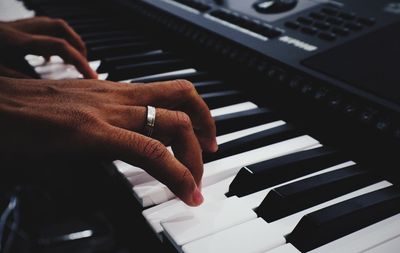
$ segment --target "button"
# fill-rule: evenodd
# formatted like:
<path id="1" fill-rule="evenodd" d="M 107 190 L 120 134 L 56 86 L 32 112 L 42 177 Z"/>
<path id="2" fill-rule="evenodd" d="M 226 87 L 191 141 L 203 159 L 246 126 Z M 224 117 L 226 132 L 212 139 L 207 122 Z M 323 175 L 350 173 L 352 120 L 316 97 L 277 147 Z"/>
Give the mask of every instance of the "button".
<path id="1" fill-rule="evenodd" d="M 316 92 L 314 95 L 315 100 L 320 101 L 324 100 L 327 96 L 328 93 L 326 89 L 321 89 L 317 91 Z"/>
<path id="2" fill-rule="evenodd" d="M 376 124 L 376 128 L 381 131 L 385 131 L 389 128 L 389 124 L 390 125 L 388 121 L 381 119 L 382 120 L 378 120 Z"/>
<path id="3" fill-rule="evenodd" d="M 323 13 L 334 16 L 338 14 L 338 10 L 330 8 L 323 8 L 322 11 Z"/>
<path id="4" fill-rule="evenodd" d="M 356 106 L 354 105 L 349 105 L 345 106 L 343 110 L 346 115 L 354 115 L 357 110 Z"/>
<path id="5" fill-rule="evenodd" d="M 320 38 L 324 40 L 330 41 L 334 41 L 336 39 L 336 35 L 333 33 L 328 33 L 322 32 L 324 33 L 321 33 L 317 36 Z"/>
<path id="6" fill-rule="evenodd" d="M 289 83 L 289 87 L 293 89 L 295 89 L 299 88 L 301 83 L 301 79 L 299 78 L 298 78 L 291 80 Z"/>
<path id="7" fill-rule="evenodd" d="M 373 113 L 368 111 L 365 111 L 361 113 L 360 116 L 361 121 L 362 121 L 366 123 L 370 123 L 372 121 L 373 117 Z"/>
<path id="8" fill-rule="evenodd" d="M 315 27 L 320 29 L 323 30 L 327 30 L 331 27 L 330 23 L 326 22 L 315 22 L 314 25 Z"/>
<path id="9" fill-rule="evenodd" d="M 305 17 L 301 17 L 297 18 L 297 21 L 302 24 L 309 25 L 313 23 L 313 20 Z"/>
<path id="10" fill-rule="evenodd" d="M 345 26 L 351 30 L 358 31 L 362 29 L 364 27 L 359 23 L 355 23 L 351 22 L 353 23 L 347 23 Z"/>
<path id="11" fill-rule="evenodd" d="M 332 32 L 338 35 L 345 36 L 347 36 L 350 32 L 351 31 L 347 28 L 337 27 L 333 27 L 332 30 Z"/>
<path id="12" fill-rule="evenodd" d="M 328 22 L 336 25 L 340 25 L 343 24 L 344 20 L 343 22 L 343 19 L 336 17 L 330 17 L 325 20 Z"/>
<path id="13" fill-rule="evenodd" d="M 299 0 L 258 0 L 253 4 L 253 8 L 258 12 L 263 13 L 279 13 L 288 11 L 292 9 L 297 5 L 298 1 Z"/>
<path id="14" fill-rule="evenodd" d="M 298 29 L 300 27 L 300 23 L 296 22 L 288 21 L 287 23 L 286 21 L 284 25 L 289 28 L 294 29 Z"/>
<path id="15" fill-rule="evenodd" d="M 306 95 L 310 94 L 313 90 L 313 88 L 310 84 L 306 84 L 302 87 L 301 92 Z"/>
<path id="16" fill-rule="evenodd" d="M 276 29 L 267 24 L 263 24 L 257 29 L 261 32 L 259 33 L 269 38 L 275 38 L 281 35 L 282 33 L 282 31 Z"/>
<path id="17" fill-rule="evenodd" d="M 339 13 L 339 17 L 340 17 L 347 20 L 352 20 L 356 18 L 356 14 L 353 12 L 341 12 Z"/>
<path id="18" fill-rule="evenodd" d="M 339 107 L 342 102 L 342 99 L 338 97 L 334 97 L 334 98 L 329 99 L 328 104 L 330 107 L 335 108 Z"/>
<path id="19" fill-rule="evenodd" d="M 360 23 L 365 25 L 370 26 L 374 25 L 376 21 L 374 18 L 364 18 L 360 17 L 359 19 L 358 17 L 358 22 L 360 22 Z"/>
<path id="20" fill-rule="evenodd" d="M 326 16 L 324 14 L 316 12 L 313 12 L 309 14 L 310 17 L 314 19 L 320 20 L 324 20 Z"/>
<path id="21" fill-rule="evenodd" d="M 316 28 L 312 27 L 303 27 L 301 30 L 302 32 L 310 35 L 315 35 L 318 31 Z"/>

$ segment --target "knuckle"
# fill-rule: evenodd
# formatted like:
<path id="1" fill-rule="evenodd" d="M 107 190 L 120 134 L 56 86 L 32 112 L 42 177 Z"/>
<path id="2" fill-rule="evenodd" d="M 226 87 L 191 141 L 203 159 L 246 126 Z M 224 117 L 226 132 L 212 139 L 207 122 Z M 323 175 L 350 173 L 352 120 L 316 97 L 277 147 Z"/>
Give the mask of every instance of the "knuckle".
<path id="1" fill-rule="evenodd" d="M 74 129 L 83 130 L 87 129 L 88 126 L 92 126 L 95 125 L 100 126 L 101 119 L 99 117 L 94 111 L 86 108 L 82 108 L 78 107 L 79 108 L 73 108 L 70 112 L 72 120 L 68 121 L 70 122 L 70 126 Z M 89 127 L 90 130 L 93 127 Z"/>
<path id="2" fill-rule="evenodd" d="M 161 160 L 165 158 L 167 154 L 168 151 L 167 150 L 162 143 L 158 141 L 153 139 L 150 139 L 146 141 L 143 146 L 143 153 L 145 157 L 151 160 Z"/>
<path id="3" fill-rule="evenodd" d="M 179 79 L 174 81 L 176 86 L 177 86 L 178 90 L 179 90 L 185 93 L 189 94 L 196 91 L 195 90 L 194 85 L 189 81 L 183 79 Z"/>
<path id="4" fill-rule="evenodd" d="M 58 39 L 58 38 L 54 40 L 54 42 L 55 46 L 59 48 L 59 49 L 66 50 L 68 48 L 68 44 L 66 40 L 64 39 Z"/>
<path id="5" fill-rule="evenodd" d="M 67 22 L 65 20 L 61 19 L 54 19 L 53 21 L 55 25 L 60 26 L 58 27 L 63 27 L 63 28 L 67 27 Z"/>
<path id="6" fill-rule="evenodd" d="M 179 111 L 175 111 L 175 116 L 177 121 L 178 127 L 182 130 L 187 131 L 185 130 L 190 130 L 194 127 L 192 127 L 192 123 L 190 118 L 186 113 Z"/>

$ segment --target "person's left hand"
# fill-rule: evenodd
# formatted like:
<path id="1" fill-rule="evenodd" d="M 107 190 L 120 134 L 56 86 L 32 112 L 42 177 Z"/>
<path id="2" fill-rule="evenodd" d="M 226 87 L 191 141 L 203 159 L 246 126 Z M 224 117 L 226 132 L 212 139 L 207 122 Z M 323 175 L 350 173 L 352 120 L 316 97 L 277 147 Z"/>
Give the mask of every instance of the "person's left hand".
<path id="1" fill-rule="evenodd" d="M 33 54 L 42 56 L 48 59 L 53 55 L 58 55 L 67 63 L 74 65 L 78 71 L 82 73 L 85 78 L 96 79 L 97 75 L 91 68 L 86 58 L 86 47 L 81 39 L 66 22 L 62 20 L 43 17 L 37 17 L 11 22 L 0 22 L 0 53 L 8 58 L 22 57 L 28 54 Z"/>

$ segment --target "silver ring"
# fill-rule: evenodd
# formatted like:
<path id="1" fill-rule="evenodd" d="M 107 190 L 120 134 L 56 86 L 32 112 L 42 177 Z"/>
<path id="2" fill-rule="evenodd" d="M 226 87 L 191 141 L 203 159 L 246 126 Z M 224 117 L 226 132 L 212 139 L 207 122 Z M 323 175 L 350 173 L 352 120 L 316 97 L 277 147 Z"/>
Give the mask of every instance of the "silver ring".
<path id="1" fill-rule="evenodd" d="M 155 107 L 151 106 L 147 106 L 147 113 L 145 129 L 148 137 L 151 137 L 154 129 L 155 123 L 156 114 L 156 110 Z"/>

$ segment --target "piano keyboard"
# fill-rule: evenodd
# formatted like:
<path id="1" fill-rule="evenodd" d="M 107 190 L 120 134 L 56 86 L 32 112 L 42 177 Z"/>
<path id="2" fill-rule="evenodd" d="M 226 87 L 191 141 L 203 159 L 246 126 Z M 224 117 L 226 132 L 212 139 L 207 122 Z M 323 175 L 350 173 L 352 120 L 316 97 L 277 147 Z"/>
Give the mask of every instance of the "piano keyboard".
<path id="1" fill-rule="evenodd" d="M 102 15 L 103 9 L 95 10 L 90 6 L 68 4 L 64 5 L 47 4 L 41 7 L 42 14 L 65 19 L 81 36 L 87 45 L 92 68 L 98 71 L 101 79 L 137 84 L 172 79 L 186 79 L 191 81 L 210 108 L 217 125 L 219 151 L 215 154 L 204 154 L 203 194 L 206 201 L 198 208 L 189 207 L 175 197 L 168 188 L 141 169 L 117 160 L 113 163 L 131 184 L 132 192 L 144 209 L 142 214 L 160 241 L 173 246 L 177 252 L 193 253 L 230 252 L 250 253 L 263 252 L 273 253 L 326 252 L 398 252 L 400 244 L 400 189 L 385 178 L 380 177 L 374 170 L 356 162 L 339 150 L 328 146 L 287 122 L 271 109 L 253 102 L 244 92 L 237 90 L 223 78 L 187 60 L 162 45 L 162 41 L 158 41 L 142 32 L 139 25 L 128 24 L 115 15 Z M 42 77 L 52 79 L 82 78 L 72 66 L 65 66 L 59 58 L 54 57 L 47 64 L 38 56 L 26 56 L 29 62 Z"/>

